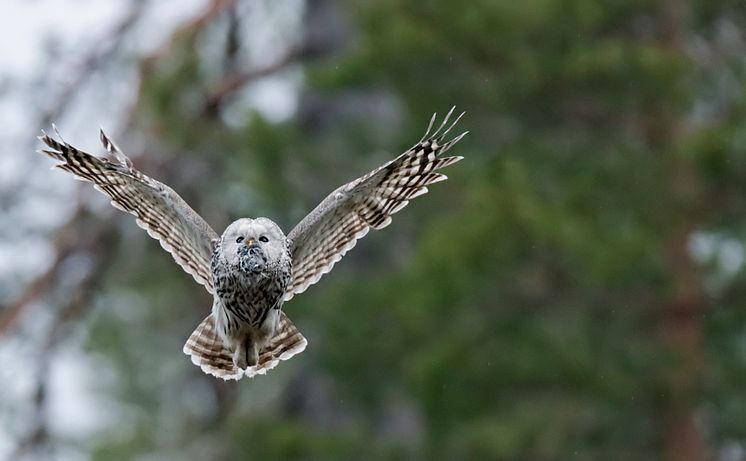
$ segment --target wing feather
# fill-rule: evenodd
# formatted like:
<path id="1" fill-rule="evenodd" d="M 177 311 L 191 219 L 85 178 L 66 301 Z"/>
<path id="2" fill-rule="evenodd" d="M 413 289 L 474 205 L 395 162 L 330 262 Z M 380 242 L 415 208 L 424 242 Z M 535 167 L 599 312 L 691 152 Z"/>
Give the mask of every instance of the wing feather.
<path id="1" fill-rule="evenodd" d="M 304 291 L 332 269 L 334 265 L 371 229 L 382 229 L 391 223 L 392 215 L 404 208 L 410 200 L 428 192 L 427 186 L 447 179 L 446 176 L 435 171 L 460 161 L 462 156 L 440 157 L 464 136 L 465 132 L 445 142 L 445 137 L 460 119 L 463 113 L 448 125 L 453 108 L 435 131 L 431 134 L 437 115 L 431 118 L 427 131 L 420 141 L 400 156 L 364 176 L 337 189 L 328 196 L 288 234 L 293 260 L 293 274 L 284 300 L 289 300 L 295 295 Z"/>
<path id="2" fill-rule="evenodd" d="M 59 141 L 44 133 L 39 138 L 50 148 L 39 151 L 61 162 L 56 167 L 94 184 L 94 188 L 110 197 L 112 206 L 136 216 L 136 224 L 143 229 L 163 247 L 186 272 L 192 275 L 197 282 L 205 286 L 209 292 L 213 292 L 210 263 L 214 242 L 218 237 L 214 230 L 171 188 L 143 174 L 132 166 L 130 159 L 123 154 L 101 130 L 100 137 L 104 146 L 115 161 L 97 157 L 79 150 L 62 140 L 58 133 Z"/>

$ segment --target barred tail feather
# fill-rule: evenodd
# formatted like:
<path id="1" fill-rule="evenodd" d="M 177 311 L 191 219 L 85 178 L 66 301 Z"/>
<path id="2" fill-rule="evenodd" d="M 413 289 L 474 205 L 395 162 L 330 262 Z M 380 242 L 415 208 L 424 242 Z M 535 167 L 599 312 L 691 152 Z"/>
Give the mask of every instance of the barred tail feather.
<path id="1" fill-rule="evenodd" d="M 243 371 L 234 365 L 231 352 L 226 348 L 214 327 L 214 320 L 211 314 L 203 320 L 190 336 L 183 348 L 183 352 L 190 356 L 192 362 L 201 368 L 203 372 L 225 380 L 237 380 L 243 377 Z"/>
<path id="2" fill-rule="evenodd" d="M 299 331 L 293 323 L 284 312 L 280 312 L 280 317 L 278 326 L 275 334 L 262 349 L 259 355 L 259 360 L 257 366 L 249 367 L 245 372 L 246 377 L 252 377 L 259 374 L 266 374 L 266 371 L 271 369 L 278 365 L 280 361 L 287 360 L 304 350 L 307 344 L 307 340 Z"/>
<path id="3" fill-rule="evenodd" d="M 289 359 L 305 349 L 307 341 L 284 312 L 280 312 L 279 326 L 274 336 L 263 348 L 259 355 L 259 364 L 242 371 L 234 365 L 231 351 L 225 347 L 215 328 L 212 315 L 205 318 L 190 336 L 183 348 L 185 354 L 190 356 L 192 362 L 201 368 L 203 372 L 225 380 L 238 380 L 244 376 L 251 377 L 262 374 L 266 374 L 267 370 L 274 368 L 280 361 Z"/>

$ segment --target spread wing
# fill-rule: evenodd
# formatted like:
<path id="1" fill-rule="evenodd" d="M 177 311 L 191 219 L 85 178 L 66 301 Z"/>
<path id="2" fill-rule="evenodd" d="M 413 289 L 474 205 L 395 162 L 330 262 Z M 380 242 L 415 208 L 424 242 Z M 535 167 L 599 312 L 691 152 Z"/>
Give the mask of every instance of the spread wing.
<path id="1" fill-rule="evenodd" d="M 101 130 L 100 136 L 102 143 L 113 158 L 112 160 L 97 157 L 79 150 L 63 141 L 58 132 L 59 141 L 42 132 L 40 139 L 50 148 L 39 151 L 61 162 L 56 167 L 74 174 L 78 178 L 92 182 L 95 188 L 109 196 L 114 207 L 134 215 L 138 225 L 152 237 L 158 240 L 163 248 L 170 253 L 179 265 L 212 293 L 211 267 L 210 263 L 214 241 L 219 235 L 171 188 L 145 175 L 133 167 L 131 162 Z"/>
<path id="2" fill-rule="evenodd" d="M 431 120 L 426 133 L 420 141 L 400 156 L 364 176 L 338 188 L 327 197 L 288 234 L 293 261 L 292 278 L 288 286 L 285 300 L 290 300 L 294 295 L 304 291 L 332 269 L 345 253 L 355 246 L 357 240 L 365 236 L 370 229 L 382 229 L 391 222 L 393 214 L 405 207 L 411 199 L 426 193 L 428 185 L 447 179 L 445 175 L 435 172 L 464 158 L 459 156 L 445 157 L 439 156 L 447 151 L 468 132 L 462 134 L 448 141 L 443 139 L 463 115 L 459 115 L 453 123 L 446 127 L 454 109 L 450 110 L 437 130 L 430 134 L 436 115 Z"/>

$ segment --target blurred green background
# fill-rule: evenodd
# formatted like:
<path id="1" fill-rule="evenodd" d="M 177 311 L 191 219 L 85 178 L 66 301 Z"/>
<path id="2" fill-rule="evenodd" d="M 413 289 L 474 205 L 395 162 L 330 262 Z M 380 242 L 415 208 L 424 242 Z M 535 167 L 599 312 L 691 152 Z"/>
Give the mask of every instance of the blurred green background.
<path id="1" fill-rule="evenodd" d="M 240 216 L 269 216 L 288 231 L 331 190 L 396 156 L 421 137 L 433 111 L 442 114 L 454 105 L 467 112 L 458 127 L 471 132 L 452 152 L 466 159 L 446 171 L 450 178 L 410 204 L 385 231 L 371 233 L 322 280 L 283 308 L 309 339 L 307 351 L 260 378 L 225 384 L 203 374 L 180 353 L 183 342 L 210 307 L 211 298 L 124 214 L 109 211 L 86 184 L 75 197 L 83 203 L 68 224 L 47 234 L 57 242 L 86 243 L 93 271 L 59 289 L 62 269 L 52 274 L 42 297 L 57 320 L 47 349 L 76 337 L 103 371 L 93 389 L 111 408 L 107 428 L 86 437 L 55 436 L 40 425 L 21 448 L 58 456 L 67 446 L 85 459 L 420 460 L 746 460 L 746 279 L 743 268 L 746 227 L 746 9 L 742 1 L 441 0 L 417 2 L 308 0 L 304 2 L 208 2 L 201 17 L 183 24 L 157 52 L 142 56 L 115 48 L 107 59 L 137 64 L 140 80 L 125 126 L 114 137 L 142 171 L 171 185 L 219 231 Z M 293 31 L 275 23 L 277 38 L 266 43 L 277 56 L 244 69 L 242 58 L 259 3 L 266 16 L 298 14 Z M 245 89 L 275 75 L 290 81 L 297 103 L 285 117 L 271 118 L 241 97 Z M 33 175 L 53 176 L 39 159 Z M 100 122 L 92 117 L 85 128 L 94 134 Z"/>

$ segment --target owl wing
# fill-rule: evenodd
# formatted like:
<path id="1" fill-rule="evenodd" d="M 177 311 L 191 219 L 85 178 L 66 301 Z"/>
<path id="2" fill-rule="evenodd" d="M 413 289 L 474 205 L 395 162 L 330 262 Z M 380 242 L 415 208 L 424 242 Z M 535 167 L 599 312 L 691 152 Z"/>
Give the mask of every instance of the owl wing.
<path id="1" fill-rule="evenodd" d="M 102 143 L 113 158 L 112 160 L 97 157 L 79 150 L 63 141 L 54 139 L 43 132 L 40 138 L 49 148 L 39 151 L 61 162 L 56 167 L 74 174 L 78 178 L 92 182 L 95 188 L 111 198 L 111 204 L 116 208 L 134 215 L 138 226 L 144 229 L 152 237 L 158 240 L 163 248 L 170 253 L 179 265 L 212 293 L 211 258 L 214 242 L 219 237 L 211 227 L 171 188 L 145 175 L 133 167 L 131 162 L 101 130 L 100 136 Z"/>
<path id="2" fill-rule="evenodd" d="M 427 186 L 448 178 L 435 171 L 457 162 L 463 158 L 459 156 L 440 157 L 464 136 L 467 132 L 447 141 L 443 139 L 463 115 L 459 115 L 453 123 L 446 127 L 454 109 L 450 110 L 437 130 L 430 134 L 437 115 L 433 115 L 424 137 L 411 148 L 398 157 L 362 177 L 340 187 L 329 195 L 288 234 L 293 262 L 292 276 L 284 300 L 289 300 L 296 294 L 301 293 L 331 270 L 334 265 L 348 251 L 355 246 L 357 240 L 366 235 L 370 229 L 381 229 L 390 224 L 393 214 L 405 207 L 411 199 L 429 192 Z"/>

